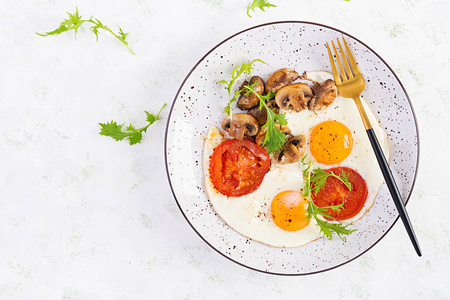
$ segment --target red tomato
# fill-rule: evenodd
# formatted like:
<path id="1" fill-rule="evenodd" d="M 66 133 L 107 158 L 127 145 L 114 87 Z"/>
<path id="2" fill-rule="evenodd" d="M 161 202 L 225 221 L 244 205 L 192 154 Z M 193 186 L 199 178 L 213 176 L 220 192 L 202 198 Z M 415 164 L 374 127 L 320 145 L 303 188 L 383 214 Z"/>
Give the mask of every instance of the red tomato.
<path id="1" fill-rule="evenodd" d="M 259 187 L 270 166 L 270 159 L 266 150 L 262 148 L 252 141 L 245 139 L 241 141 L 237 139 L 234 139 L 223 142 L 215 148 L 211 157 L 210 170 L 212 182 L 219 191 L 224 195 L 237 197 L 249 194 Z"/>
<path id="2" fill-rule="evenodd" d="M 350 168 L 344 167 L 336 167 L 324 171 L 329 173 L 332 172 L 336 175 L 340 175 L 343 170 L 347 175 L 352 187 L 351 191 L 338 179 L 334 177 L 328 177 L 324 186 L 316 195 L 312 194 L 312 199 L 315 204 L 320 207 L 337 205 L 341 204 L 344 198 L 344 208 L 339 211 L 334 211 L 329 208 L 326 212 L 337 220 L 343 220 L 351 218 L 358 214 L 364 205 L 368 195 L 368 189 L 364 178 L 356 171 Z M 329 220 L 334 220 L 332 219 L 326 218 Z"/>

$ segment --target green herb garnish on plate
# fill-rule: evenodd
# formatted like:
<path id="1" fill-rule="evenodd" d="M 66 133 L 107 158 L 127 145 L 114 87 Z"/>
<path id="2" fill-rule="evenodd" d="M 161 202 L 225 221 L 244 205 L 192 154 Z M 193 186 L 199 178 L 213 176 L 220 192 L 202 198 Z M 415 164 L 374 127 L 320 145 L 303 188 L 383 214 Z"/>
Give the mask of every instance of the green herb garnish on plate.
<path id="1" fill-rule="evenodd" d="M 312 192 L 316 194 L 320 189 L 324 187 L 327 177 L 332 176 L 337 178 L 343 182 L 351 191 L 351 186 L 346 175 L 337 175 L 325 172 L 325 171 L 319 168 L 312 170 L 312 162 L 305 163 L 306 154 L 301 161 L 306 168 L 303 171 L 303 176 L 305 180 L 305 186 L 303 190 L 303 196 L 307 198 L 309 202 L 307 213 L 309 218 L 313 217 L 320 228 L 320 230 L 328 240 L 332 240 L 332 232 L 336 233 L 341 239 L 344 235 L 348 235 L 356 231 L 355 229 L 350 229 L 347 227 L 351 224 L 344 225 L 341 223 L 330 223 L 318 217 L 320 216 L 333 219 L 326 211 L 330 209 L 337 211 L 342 210 L 344 205 L 344 198 L 341 204 L 337 205 L 322 207 L 317 207 L 312 200 Z M 329 174 L 327 176 L 323 173 Z"/>
<path id="2" fill-rule="evenodd" d="M 247 74 L 251 75 L 251 71 L 253 68 L 253 64 L 257 62 L 260 62 L 266 64 L 266 63 L 259 59 L 255 59 L 248 63 L 242 63 L 241 65 L 237 64 L 231 72 L 231 78 L 229 81 L 225 80 L 221 80 L 216 83 L 224 83 L 228 92 L 229 100 L 228 105 L 225 107 L 224 112 L 231 116 L 232 114 L 232 109 L 231 107 L 232 103 L 236 102 L 237 100 L 238 95 L 242 92 L 242 90 L 238 90 L 234 93 L 232 95 L 232 88 L 235 82 L 242 74 L 246 72 Z"/>

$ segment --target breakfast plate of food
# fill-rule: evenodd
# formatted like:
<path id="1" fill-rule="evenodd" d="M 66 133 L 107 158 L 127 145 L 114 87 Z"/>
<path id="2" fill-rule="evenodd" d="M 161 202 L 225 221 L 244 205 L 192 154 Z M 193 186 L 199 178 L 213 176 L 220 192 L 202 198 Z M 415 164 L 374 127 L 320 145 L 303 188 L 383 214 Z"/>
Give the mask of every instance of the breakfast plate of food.
<path id="1" fill-rule="evenodd" d="M 324 271 L 343 265 L 369 250 L 389 231 L 398 218 L 398 213 L 386 186 L 357 109 L 352 99 L 342 97 L 338 92 L 332 76 L 325 44 L 331 40 L 344 36 L 348 42 L 366 81 L 366 88 L 362 96 L 364 106 L 383 151 L 389 162 L 404 201 L 408 200 L 415 182 L 419 155 L 418 129 L 413 109 L 405 90 L 391 68 L 371 49 L 355 38 L 339 30 L 319 24 L 295 21 L 265 24 L 247 29 L 228 38 L 208 52 L 192 69 L 183 82 L 172 105 L 166 130 L 165 149 L 166 167 L 170 185 L 179 208 L 192 228 L 208 245 L 227 258 L 248 268 L 267 273 L 285 275 L 305 275 Z"/>

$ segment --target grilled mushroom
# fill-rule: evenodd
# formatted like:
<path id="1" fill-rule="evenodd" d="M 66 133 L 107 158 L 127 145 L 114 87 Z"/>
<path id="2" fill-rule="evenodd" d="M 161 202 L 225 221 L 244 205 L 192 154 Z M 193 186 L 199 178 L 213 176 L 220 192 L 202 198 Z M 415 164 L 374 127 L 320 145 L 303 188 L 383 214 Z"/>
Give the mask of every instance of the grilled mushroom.
<path id="1" fill-rule="evenodd" d="M 290 107 L 294 108 L 296 112 L 298 112 L 304 109 L 308 106 L 308 102 L 310 101 L 313 94 L 312 90 L 308 86 L 307 84 L 303 83 L 297 83 L 295 84 L 289 85 L 282 88 L 276 93 L 275 101 L 278 106 L 283 109 L 289 109 Z"/>
<path id="2" fill-rule="evenodd" d="M 262 146 L 263 143 L 267 132 L 267 127 L 262 129 L 261 129 L 256 136 L 255 141 L 259 146 Z M 285 134 L 286 138 L 288 138 L 292 137 L 290 128 L 289 127 L 284 125 L 280 127 L 280 126 L 278 123 L 274 125 L 279 129 Z"/>
<path id="3" fill-rule="evenodd" d="M 283 68 L 273 73 L 268 79 L 266 83 L 266 91 L 275 93 L 281 88 L 287 85 L 292 83 L 294 81 L 299 77 L 298 73 L 294 70 L 289 68 Z"/>
<path id="4" fill-rule="evenodd" d="M 222 124 L 222 128 L 235 138 L 241 140 L 243 139 L 244 135 L 249 136 L 253 136 L 257 134 L 258 130 L 258 125 L 256 119 L 252 116 L 248 114 L 241 113 L 237 113 L 232 115 L 232 117 L 228 116 L 223 120 Z"/>
<path id="5" fill-rule="evenodd" d="M 259 106 L 255 106 L 257 107 L 254 107 L 248 111 L 248 114 L 252 115 L 257 121 L 258 125 L 264 125 L 267 121 L 267 111 L 265 107 L 259 108 Z M 278 114 L 279 113 L 279 109 L 276 104 L 274 100 L 270 100 L 267 104 L 268 107 L 274 110 L 274 112 Z"/>
<path id="6" fill-rule="evenodd" d="M 337 89 L 334 81 L 330 79 L 327 79 L 320 87 L 320 88 L 315 87 L 315 94 L 309 103 L 308 108 L 311 110 L 322 110 L 326 108 L 328 106 L 336 99 L 337 95 Z"/>
<path id="7" fill-rule="evenodd" d="M 281 151 L 276 157 L 276 161 L 280 164 L 288 164 L 296 162 L 300 160 L 303 156 L 305 152 L 306 148 L 306 140 L 304 135 L 299 135 L 290 138 L 286 142 L 283 147 Z"/>
<path id="8" fill-rule="evenodd" d="M 313 94 L 317 94 L 321 88 L 321 85 L 317 82 L 315 82 L 311 87 L 311 89 L 313 93 Z"/>
<path id="9" fill-rule="evenodd" d="M 240 97 L 236 105 L 241 109 L 245 110 L 250 109 L 258 104 L 259 100 L 258 96 L 253 93 L 247 94 L 246 95 L 246 90 L 242 92 L 241 93 Z M 265 89 L 264 82 L 261 77 L 257 76 L 253 76 L 250 81 L 251 82 L 247 85 L 253 85 L 256 81 L 256 85 L 252 88 L 260 95 L 264 94 Z M 240 89 L 244 89 L 244 86 L 248 84 L 247 83 L 246 80 L 243 85 L 242 85 Z"/>

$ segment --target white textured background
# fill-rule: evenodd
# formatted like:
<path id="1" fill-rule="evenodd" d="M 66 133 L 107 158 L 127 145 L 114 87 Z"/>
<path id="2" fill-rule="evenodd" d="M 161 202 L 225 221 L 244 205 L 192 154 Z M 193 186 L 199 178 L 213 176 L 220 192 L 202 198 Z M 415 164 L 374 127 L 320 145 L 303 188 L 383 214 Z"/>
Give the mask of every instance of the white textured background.
<path id="1" fill-rule="evenodd" d="M 252 0 L 195 0 L 61 1 L 57 0 L 13 1 L 1 0 L 0 8 L 0 299 L 264 299 L 268 298 L 389 299 L 449 299 L 450 295 L 447 285 L 450 266 L 449 175 L 450 164 L 448 159 L 450 118 L 449 66 L 450 28 L 448 13 L 450 6 L 447 1 L 391 0 L 327 0 L 319 1 L 289 0 L 271 0 L 279 7 L 255 12 L 252 19 L 246 16 L 246 6 Z M 409 94 L 419 122 L 421 149 L 419 173 L 413 194 L 407 207 L 424 255 L 418 259 L 400 221 L 372 250 L 351 263 L 327 272 L 304 277 L 280 277 L 258 273 L 236 265 L 210 249 L 194 232 L 179 212 L 166 179 L 163 149 L 164 132 L 168 108 L 162 113 L 163 119 L 150 127 L 141 144 L 133 146 L 98 135 L 99 123 L 113 119 L 119 122 L 132 122 L 137 126 L 145 126 L 143 109 L 156 113 L 164 102 L 171 103 L 181 82 L 195 63 L 216 44 L 234 33 L 258 24 L 281 20 L 298 20 L 322 23 L 345 31 L 363 41 L 385 59 L 399 77 Z M 76 5 L 84 17 L 94 16 L 115 30 L 118 23 L 127 33 L 136 57 L 111 36 L 101 31 L 98 44 L 86 24 L 80 30 L 76 41 L 71 33 L 43 38 L 33 33 L 53 30 L 65 16 L 65 11 L 74 12 Z"/>

